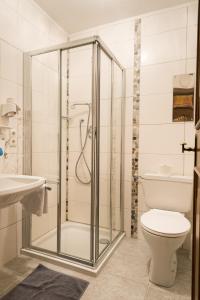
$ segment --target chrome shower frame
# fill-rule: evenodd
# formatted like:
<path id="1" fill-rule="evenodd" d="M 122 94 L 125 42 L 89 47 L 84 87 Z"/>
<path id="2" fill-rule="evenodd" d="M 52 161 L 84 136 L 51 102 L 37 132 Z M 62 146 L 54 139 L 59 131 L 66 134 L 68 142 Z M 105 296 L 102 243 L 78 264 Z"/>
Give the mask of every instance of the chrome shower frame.
<path id="1" fill-rule="evenodd" d="M 117 59 L 98 36 L 92 36 L 94 37 L 82 39 L 43 49 L 30 52 L 24 54 L 24 174 L 32 174 L 32 86 L 31 70 L 32 68 L 32 57 L 39 55 L 57 51 L 59 59 L 59 110 L 60 114 L 59 127 L 59 165 L 58 198 L 59 200 L 57 210 L 58 215 L 57 220 L 57 253 L 31 245 L 31 216 L 26 216 L 23 212 L 22 249 L 22 253 L 56 262 L 58 259 L 62 263 L 72 266 L 73 264 L 79 266 L 88 267 L 88 270 L 97 270 L 106 257 L 110 256 L 111 250 L 115 248 L 124 235 L 124 201 L 123 197 L 124 189 L 123 181 L 124 175 L 124 134 L 125 94 L 125 70 Z M 76 257 L 61 253 L 60 244 L 61 246 L 61 152 L 62 142 L 61 138 L 62 134 L 62 61 L 62 51 L 84 46 L 92 45 L 93 49 L 92 78 L 92 160 L 91 203 L 90 245 L 90 261 L 82 259 Z M 100 137 L 100 51 L 102 51 L 111 59 L 111 104 L 113 101 L 113 91 L 114 63 L 118 66 L 122 72 L 122 82 L 121 119 L 121 145 L 120 201 L 120 216 L 121 226 L 120 231 L 116 237 L 112 241 L 112 195 L 110 195 L 110 233 L 111 237 L 110 242 L 100 254 L 99 251 L 99 169 Z M 111 116 L 112 114 L 112 103 L 111 105 Z"/>

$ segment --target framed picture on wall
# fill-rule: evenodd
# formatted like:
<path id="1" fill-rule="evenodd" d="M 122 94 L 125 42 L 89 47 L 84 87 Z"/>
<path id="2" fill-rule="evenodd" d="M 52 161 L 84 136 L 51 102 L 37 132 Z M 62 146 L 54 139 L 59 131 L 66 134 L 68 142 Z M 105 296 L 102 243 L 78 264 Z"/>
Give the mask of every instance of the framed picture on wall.
<path id="1" fill-rule="evenodd" d="M 194 119 L 194 91 L 195 79 L 194 74 L 183 74 L 179 75 L 175 75 L 173 79 L 173 122 L 178 122 L 193 121 Z"/>

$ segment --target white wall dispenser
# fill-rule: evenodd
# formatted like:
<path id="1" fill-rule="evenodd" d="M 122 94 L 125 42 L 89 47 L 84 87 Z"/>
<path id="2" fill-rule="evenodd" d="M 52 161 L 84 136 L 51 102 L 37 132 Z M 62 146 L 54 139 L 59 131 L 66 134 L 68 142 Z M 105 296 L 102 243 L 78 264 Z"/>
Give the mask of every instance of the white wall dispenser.
<path id="1" fill-rule="evenodd" d="M 13 131 L 16 139 L 16 130 L 10 126 L 10 121 L 9 123 L 10 118 L 15 117 L 19 112 L 21 110 L 19 106 L 16 104 L 14 99 L 12 98 L 7 98 L 6 103 L 0 105 L 0 142 L 3 141 L 5 142 L 5 145 L 11 143 L 11 146 L 17 145 L 11 141 L 11 138 L 13 138 L 13 133 L 12 135 Z M 5 153 L 5 146 L 0 148 L 4 149 L 3 150 Z"/>

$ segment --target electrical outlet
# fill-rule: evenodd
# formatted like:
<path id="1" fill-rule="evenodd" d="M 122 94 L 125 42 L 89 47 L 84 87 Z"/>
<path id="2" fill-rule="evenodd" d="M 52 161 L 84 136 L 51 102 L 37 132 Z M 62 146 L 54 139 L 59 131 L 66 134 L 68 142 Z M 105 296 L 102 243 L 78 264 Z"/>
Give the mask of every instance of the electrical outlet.
<path id="1" fill-rule="evenodd" d="M 16 130 L 14 129 L 12 129 L 10 133 L 10 137 L 9 144 L 10 147 L 17 147 L 17 137 Z"/>

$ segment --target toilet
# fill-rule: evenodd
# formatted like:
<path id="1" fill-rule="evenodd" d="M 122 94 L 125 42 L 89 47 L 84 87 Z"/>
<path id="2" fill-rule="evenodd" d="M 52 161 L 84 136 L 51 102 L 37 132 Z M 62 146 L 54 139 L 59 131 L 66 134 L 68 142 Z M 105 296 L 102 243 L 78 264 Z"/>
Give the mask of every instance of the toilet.
<path id="1" fill-rule="evenodd" d="M 192 177 L 186 176 L 168 176 L 156 174 L 149 174 L 151 173 L 143 175 L 142 183 L 144 188 L 144 200 L 149 210 L 149 211 L 141 215 L 141 226 L 144 237 L 150 247 L 151 253 L 151 258 L 149 276 L 150 281 L 158 285 L 169 287 L 173 285 L 175 281 L 177 268 L 177 258 L 176 251 L 181 247 L 185 240 L 187 235 L 190 231 L 191 227 L 189 220 L 183 215 L 191 210 L 192 200 Z"/>

